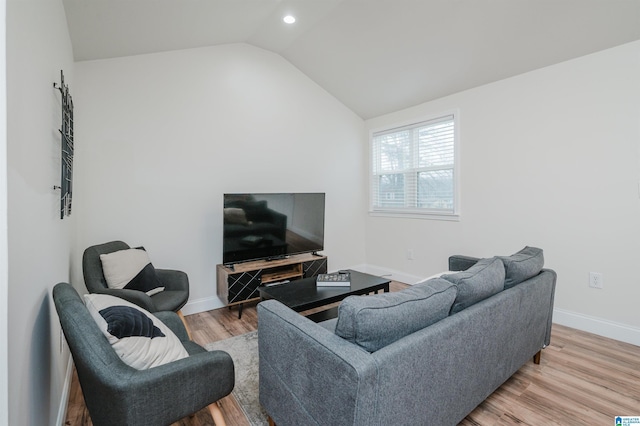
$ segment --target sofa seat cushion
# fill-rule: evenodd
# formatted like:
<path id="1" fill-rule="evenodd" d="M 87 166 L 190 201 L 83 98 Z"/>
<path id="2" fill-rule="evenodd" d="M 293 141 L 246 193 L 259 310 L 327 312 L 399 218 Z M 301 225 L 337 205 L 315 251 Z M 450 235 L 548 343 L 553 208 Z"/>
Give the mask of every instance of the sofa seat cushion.
<path id="1" fill-rule="evenodd" d="M 504 288 L 507 289 L 539 274 L 543 267 L 544 263 L 543 250 L 539 248 L 527 246 L 511 256 L 499 256 L 504 265 L 506 274 L 505 279 Z"/>
<path id="2" fill-rule="evenodd" d="M 92 317 L 100 329 L 122 361 L 135 369 L 142 370 L 154 367 L 188 357 L 189 354 L 175 334 L 155 316 L 147 311 L 125 300 L 110 295 L 93 293 L 84 295 L 85 304 Z"/>
<path id="3" fill-rule="evenodd" d="M 344 299 L 340 306 L 335 331 L 337 335 L 361 347 L 369 352 L 374 352 L 405 336 L 430 325 L 448 316 L 452 304 L 456 295 L 456 287 L 451 283 L 441 279 L 433 279 L 413 286 L 398 292 L 361 296 L 350 296 Z"/>
<path id="4" fill-rule="evenodd" d="M 441 277 L 457 286 L 457 295 L 455 300 L 451 309 L 451 314 L 459 312 L 466 308 L 499 292 L 504 289 L 505 269 L 502 262 L 498 257 L 487 259 L 481 259 L 474 265 L 465 271 L 460 272 L 453 274 L 446 274 Z"/>

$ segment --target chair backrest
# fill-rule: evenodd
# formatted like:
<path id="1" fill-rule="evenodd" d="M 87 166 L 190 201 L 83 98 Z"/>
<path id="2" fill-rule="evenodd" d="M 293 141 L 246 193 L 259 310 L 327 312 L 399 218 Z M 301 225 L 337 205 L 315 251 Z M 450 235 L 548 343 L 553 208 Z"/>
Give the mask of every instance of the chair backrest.
<path id="1" fill-rule="evenodd" d="M 95 322 L 76 290 L 69 283 L 60 283 L 54 286 L 52 294 L 54 303 L 60 320 L 61 326 L 71 352 L 82 386 L 90 386 L 97 390 L 105 384 L 116 383 L 120 380 L 122 374 L 130 374 L 132 369 L 121 360 Z"/>
<path id="2" fill-rule="evenodd" d="M 122 361 L 94 320 L 79 294 L 72 286 L 66 283 L 55 284 L 52 292 L 54 304 L 76 368 L 83 395 L 93 424 L 97 426 L 127 425 L 136 426 L 170 424 L 206 406 L 230 393 L 234 385 L 234 371 L 233 362 L 229 355 L 221 351 L 208 352 L 203 348 L 192 342 L 185 346 L 188 352 L 198 355 L 145 370 L 137 370 Z M 158 314 L 160 321 L 164 317 L 166 325 L 172 329 L 181 328 L 180 336 L 186 338 L 186 332 L 176 314 L 164 312 Z"/>
<path id="3" fill-rule="evenodd" d="M 125 424 L 120 419 L 127 418 L 128 413 L 127 402 L 123 403 L 120 399 L 127 398 L 123 393 L 123 388 L 138 371 L 123 362 L 108 341 L 93 319 L 76 290 L 69 283 L 60 283 L 54 286 L 52 293 L 54 304 L 68 345 L 75 365 L 85 402 L 93 421 L 93 425 L 118 424 Z"/>
<path id="4" fill-rule="evenodd" d="M 100 255 L 131 248 L 127 244 L 121 241 L 112 241 L 104 244 L 91 246 L 84 251 L 82 263 L 84 280 L 88 291 L 92 294 L 108 287 L 106 281 L 102 268 L 102 264 L 100 259 Z"/>

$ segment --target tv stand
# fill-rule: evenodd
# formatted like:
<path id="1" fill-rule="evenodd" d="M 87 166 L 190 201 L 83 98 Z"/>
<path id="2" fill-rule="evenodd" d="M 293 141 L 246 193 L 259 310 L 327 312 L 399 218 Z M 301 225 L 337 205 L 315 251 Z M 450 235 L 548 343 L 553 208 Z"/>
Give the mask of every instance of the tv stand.
<path id="1" fill-rule="evenodd" d="M 230 307 L 239 305 L 239 318 L 241 317 L 243 303 L 260 299 L 258 286 L 286 281 L 292 281 L 294 286 L 297 279 L 313 277 L 321 273 L 327 273 L 327 257 L 323 255 L 307 253 L 298 255 L 286 256 L 284 258 L 253 261 L 233 265 L 223 264 L 217 265 L 217 294 L 224 304 Z"/>

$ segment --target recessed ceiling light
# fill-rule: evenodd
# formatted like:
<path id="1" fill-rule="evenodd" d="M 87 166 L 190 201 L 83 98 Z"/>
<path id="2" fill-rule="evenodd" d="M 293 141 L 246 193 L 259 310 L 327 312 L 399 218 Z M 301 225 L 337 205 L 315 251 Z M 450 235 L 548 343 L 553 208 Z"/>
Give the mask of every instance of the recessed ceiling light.
<path id="1" fill-rule="evenodd" d="M 295 17 L 291 15 L 288 15 L 283 18 L 283 21 L 288 24 L 292 24 L 295 23 L 296 19 Z"/>

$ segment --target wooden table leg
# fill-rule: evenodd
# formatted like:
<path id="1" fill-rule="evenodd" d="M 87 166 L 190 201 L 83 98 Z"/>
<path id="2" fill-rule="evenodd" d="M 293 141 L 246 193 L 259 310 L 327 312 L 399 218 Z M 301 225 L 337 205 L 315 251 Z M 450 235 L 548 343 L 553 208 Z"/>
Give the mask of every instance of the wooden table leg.
<path id="1" fill-rule="evenodd" d="M 216 426 L 226 426 L 226 423 L 224 419 L 221 411 L 219 407 L 218 406 L 217 402 L 216 402 L 209 405 L 208 408 L 214 421 L 215 425 Z"/>
<path id="2" fill-rule="evenodd" d="M 180 309 L 177 313 L 180 318 L 182 321 L 186 330 L 189 340 L 192 340 L 192 336 L 190 330 L 183 314 Z"/>

